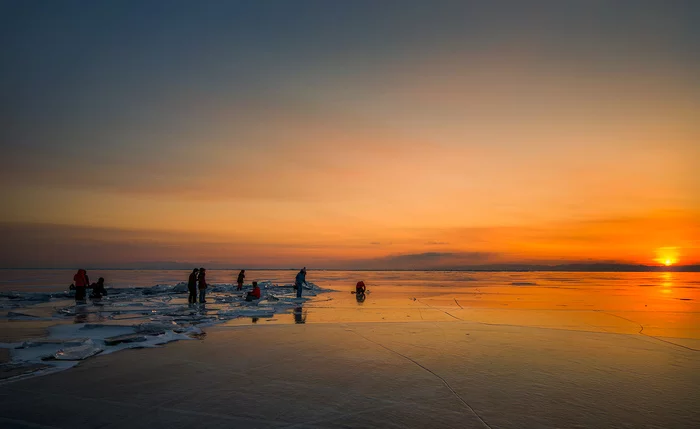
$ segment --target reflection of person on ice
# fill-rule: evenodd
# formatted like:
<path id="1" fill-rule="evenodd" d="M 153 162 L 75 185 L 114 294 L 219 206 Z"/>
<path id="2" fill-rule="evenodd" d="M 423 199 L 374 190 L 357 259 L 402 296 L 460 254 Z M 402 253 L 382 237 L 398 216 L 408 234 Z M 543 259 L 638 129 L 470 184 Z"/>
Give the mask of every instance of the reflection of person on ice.
<path id="1" fill-rule="evenodd" d="M 296 289 L 297 293 L 297 298 L 301 298 L 302 296 L 302 292 L 303 286 L 306 282 L 305 279 L 306 273 L 306 269 L 305 267 L 296 275 L 294 288 Z"/>

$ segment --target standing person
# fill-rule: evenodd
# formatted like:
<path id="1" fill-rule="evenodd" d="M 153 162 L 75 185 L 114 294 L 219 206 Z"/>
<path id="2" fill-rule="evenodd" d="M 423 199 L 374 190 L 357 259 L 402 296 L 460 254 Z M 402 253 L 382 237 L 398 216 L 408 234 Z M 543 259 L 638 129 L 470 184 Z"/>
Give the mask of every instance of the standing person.
<path id="1" fill-rule="evenodd" d="M 205 298 L 207 285 L 206 280 L 206 271 L 203 267 L 199 269 L 199 274 L 198 278 L 199 284 L 199 294 L 200 304 L 206 303 Z"/>
<path id="2" fill-rule="evenodd" d="M 306 269 L 304 266 L 296 276 L 295 281 L 295 288 L 297 291 L 297 298 L 301 298 L 302 296 L 302 292 L 303 286 L 306 282 L 305 279 L 306 273 Z"/>
<path id="3" fill-rule="evenodd" d="M 192 272 L 189 276 L 188 283 L 188 288 L 189 292 L 188 301 L 189 304 L 196 304 L 197 300 L 197 279 L 199 271 L 199 268 L 194 268 Z"/>
<path id="4" fill-rule="evenodd" d="M 79 269 L 77 273 L 74 276 L 74 283 L 76 292 L 75 297 L 75 301 L 84 301 L 86 297 L 86 290 L 89 283 L 88 277 L 85 269 Z"/>
<path id="5" fill-rule="evenodd" d="M 238 291 L 242 290 L 244 280 L 245 276 L 245 270 L 241 270 L 238 275 L 237 280 L 237 289 Z"/>

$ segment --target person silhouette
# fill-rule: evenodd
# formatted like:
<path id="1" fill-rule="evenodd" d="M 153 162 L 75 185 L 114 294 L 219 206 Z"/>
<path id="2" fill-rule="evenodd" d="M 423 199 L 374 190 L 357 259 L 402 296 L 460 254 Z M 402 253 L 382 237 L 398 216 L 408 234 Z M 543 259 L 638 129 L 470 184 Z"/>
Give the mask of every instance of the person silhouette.
<path id="1" fill-rule="evenodd" d="M 363 281 L 358 281 L 356 285 L 356 291 L 355 289 L 356 299 L 358 303 L 360 303 L 364 302 L 366 297 L 365 292 L 366 294 L 366 287 Z"/>
<path id="2" fill-rule="evenodd" d="M 238 291 L 242 290 L 243 284 L 245 277 L 245 270 L 241 270 L 238 275 L 237 280 L 237 289 Z"/>
<path id="3" fill-rule="evenodd" d="M 199 270 L 198 282 L 199 292 L 199 298 L 200 304 L 202 304 L 206 303 L 205 297 L 206 295 L 207 284 L 206 279 L 206 272 L 205 268 L 201 267 Z"/>
<path id="4" fill-rule="evenodd" d="M 189 276 L 188 283 L 188 289 L 189 293 L 188 300 L 188 304 L 196 304 L 197 300 L 197 280 L 199 272 L 199 268 L 194 268 L 192 272 Z"/>
<path id="5" fill-rule="evenodd" d="M 97 282 L 92 284 L 91 286 L 92 290 L 92 293 L 90 297 L 94 299 L 101 299 L 102 296 L 106 296 L 107 294 L 106 287 L 105 289 L 104 282 L 104 278 L 100 277 Z"/>
<path id="6" fill-rule="evenodd" d="M 296 294 L 297 298 L 301 298 L 302 296 L 303 285 L 306 283 L 305 277 L 306 275 L 306 267 L 305 267 L 300 270 L 298 274 L 296 275 L 294 288 L 296 289 Z"/>
<path id="7" fill-rule="evenodd" d="M 252 291 L 247 293 L 245 300 L 249 302 L 256 300 L 259 300 L 261 297 L 261 291 L 256 281 L 253 282 L 253 287 Z"/>
<path id="8" fill-rule="evenodd" d="M 89 284 L 89 279 L 87 273 L 85 269 L 79 269 L 74 276 L 75 294 L 75 301 L 84 301 L 86 298 L 86 291 Z"/>

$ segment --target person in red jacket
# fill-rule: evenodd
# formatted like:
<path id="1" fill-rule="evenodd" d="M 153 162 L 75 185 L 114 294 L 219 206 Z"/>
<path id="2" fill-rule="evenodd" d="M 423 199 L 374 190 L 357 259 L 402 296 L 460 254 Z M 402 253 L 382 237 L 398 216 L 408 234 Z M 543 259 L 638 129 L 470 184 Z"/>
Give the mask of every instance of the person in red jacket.
<path id="1" fill-rule="evenodd" d="M 199 269 L 199 273 L 198 280 L 200 304 L 206 303 L 205 298 L 207 285 L 206 280 L 206 271 L 203 267 Z"/>
<path id="2" fill-rule="evenodd" d="M 366 287 L 363 281 L 359 281 L 356 285 L 356 292 L 355 290 L 356 295 L 356 299 L 358 303 L 360 303 L 364 302 L 366 297 L 365 293 L 366 291 Z"/>
<path id="3" fill-rule="evenodd" d="M 84 301 L 86 297 L 86 290 L 89 284 L 89 280 L 85 269 L 79 269 L 77 273 L 74 276 L 74 283 L 76 292 L 75 299 L 77 301 Z"/>
<path id="4" fill-rule="evenodd" d="M 253 284 L 253 289 L 252 291 L 247 293 L 246 297 L 246 301 L 251 301 L 260 299 L 261 295 L 261 291 L 256 281 L 255 281 L 251 284 Z"/>

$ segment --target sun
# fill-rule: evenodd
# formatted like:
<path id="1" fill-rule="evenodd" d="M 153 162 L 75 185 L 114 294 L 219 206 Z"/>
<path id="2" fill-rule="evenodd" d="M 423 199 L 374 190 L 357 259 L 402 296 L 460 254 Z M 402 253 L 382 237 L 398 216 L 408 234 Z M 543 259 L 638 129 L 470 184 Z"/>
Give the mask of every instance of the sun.
<path id="1" fill-rule="evenodd" d="M 656 257 L 655 261 L 660 264 L 668 267 L 677 264 L 679 260 L 680 253 L 678 247 L 664 247 L 656 249 Z"/>

